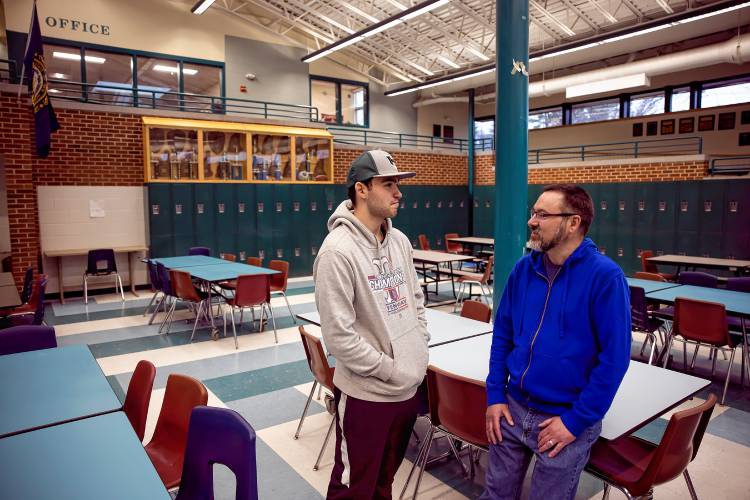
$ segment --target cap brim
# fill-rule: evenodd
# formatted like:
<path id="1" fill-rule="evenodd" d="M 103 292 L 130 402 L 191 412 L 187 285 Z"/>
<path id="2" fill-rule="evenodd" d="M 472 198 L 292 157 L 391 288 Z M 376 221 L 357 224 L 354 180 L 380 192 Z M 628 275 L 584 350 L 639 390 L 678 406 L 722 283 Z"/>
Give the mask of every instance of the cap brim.
<path id="1" fill-rule="evenodd" d="M 415 177 L 417 175 L 416 172 L 397 172 L 399 173 L 392 174 L 388 174 L 376 175 L 370 178 L 392 178 L 403 179 Z"/>

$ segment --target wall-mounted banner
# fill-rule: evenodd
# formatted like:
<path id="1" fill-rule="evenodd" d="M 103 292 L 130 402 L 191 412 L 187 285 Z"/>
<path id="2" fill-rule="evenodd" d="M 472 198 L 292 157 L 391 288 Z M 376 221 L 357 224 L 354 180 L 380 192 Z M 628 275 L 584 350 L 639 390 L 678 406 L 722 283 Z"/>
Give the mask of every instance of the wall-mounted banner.
<path id="1" fill-rule="evenodd" d="M 107 25 L 87 22 L 76 19 L 69 19 L 60 17 L 48 16 L 45 19 L 46 25 L 52 28 L 57 28 L 65 30 L 76 31 L 101 35 L 106 36 L 110 36 L 110 27 Z"/>

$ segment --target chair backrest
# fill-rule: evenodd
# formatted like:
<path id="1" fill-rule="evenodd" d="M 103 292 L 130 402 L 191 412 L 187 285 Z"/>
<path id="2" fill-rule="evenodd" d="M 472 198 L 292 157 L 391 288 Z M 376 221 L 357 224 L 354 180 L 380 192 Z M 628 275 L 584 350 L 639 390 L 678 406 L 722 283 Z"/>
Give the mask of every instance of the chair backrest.
<path id="1" fill-rule="evenodd" d="M 657 265 L 647 260 L 649 258 L 654 256 L 653 251 L 649 250 L 642 250 L 641 255 L 642 271 L 645 272 L 658 274 L 658 269 Z"/>
<path id="2" fill-rule="evenodd" d="M 453 253 L 456 252 L 460 252 L 463 250 L 463 246 L 461 243 L 453 242 L 449 241 L 450 238 L 457 238 L 459 237 L 458 233 L 446 233 L 444 236 L 445 245 L 446 251 Z"/>
<path id="3" fill-rule="evenodd" d="M 252 257 L 247 257 L 246 262 L 249 265 L 260 267 L 262 267 L 262 263 L 263 259 L 259 257 L 254 257 L 250 256 Z"/>
<path id="4" fill-rule="evenodd" d="M 484 447 L 488 446 L 486 435 L 485 420 L 483 416 L 487 406 L 486 401 L 486 390 L 483 383 L 465 378 L 433 367 L 428 367 L 427 373 L 428 393 L 430 416 L 433 425 L 439 425 L 462 440 L 470 444 Z M 473 418 L 466 417 L 473 414 Z"/>
<path id="5" fill-rule="evenodd" d="M 202 406 L 193 409 L 190 419 L 185 458 L 179 491 L 175 500 L 204 500 L 213 499 L 213 463 L 219 463 L 226 466 L 234 473 L 236 480 L 236 489 L 234 497 L 238 500 L 258 500 L 256 454 L 256 434 L 248 422 L 238 413 L 232 409 Z"/>
<path id="6" fill-rule="evenodd" d="M 429 242 L 425 234 L 419 234 L 418 237 L 419 246 L 421 250 L 430 250 L 430 247 Z"/>
<path id="7" fill-rule="evenodd" d="M 207 390 L 201 382 L 191 377 L 177 374 L 169 374 L 161 410 L 157 421 L 152 439 L 147 447 L 153 447 L 179 457 L 177 465 L 181 471 L 183 461 L 188 431 L 190 415 L 194 406 L 206 406 L 208 398 Z"/>
<path id="8" fill-rule="evenodd" d="M 494 256 L 489 256 L 481 281 L 482 284 L 488 284 L 492 274 L 494 262 Z"/>
<path id="9" fill-rule="evenodd" d="M 273 270 L 279 271 L 279 273 L 271 275 L 270 276 L 271 285 L 276 288 L 286 291 L 288 278 L 289 268 L 289 264 L 287 261 L 279 260 L 273 260 L 269 262 L 268 267 Z"/>
<path id="10" fill-rule="evenodd" d="M 161 291 L 161 282 L 157 268 L 157 267 L 152 261 L 148 260 L 147 263 L 147 268 L 149 277 L 153 291 Z"/>
<path id="11" fill-rule="evenodd" d="M 97 249 L 88 251 L 88 263 L 86 273 L 88 275 L 104 275 L 118 272 L 117 271 L 114 249 Z"/>
<path id="12" fill-rule="evenodd" d="M 675 303 L 673 330 L 677 334 L 687 339 L 712 344 L 718 346 L 730 345 L 725 308 L 723 304 L 677 297 Z"/>
<path id="13" fill-rule="evenodd" d="M 20 298 L 21 298 L 22 303 L 27 303 L 29 300 L 32 292 L 33 278 L 33 267 L 29 266 L 25 272 L 23 286 Z"/>
<path id="14" fill-rule="evenodd" d="M 309 367 L 313 375 L 318 382 L 329 390 L 333 391 L 333 377 L 335 369 L 329 365 L 321 340 L 305 330 L 303 326 L 299 326 L 299 330 Z"/>
<path id="15" fill-rule="evenodd" d="M 460 316 L 483 322 L 489 323 L 491 319 L 492 309 L 487 305 L 481 302 L 472 300 L 465 300 L 462 305 Z"/>
<path id="16" fill-rule="evenodd" d="M 653 281 L 663 282 L 667 282 L 666 278 L 659 274 L 650 272 L 645 272 L 636 272 L 633 277 L 637 279 L 641 279 Z"/>
<path id="17" fill-rule="evenodd" d="M 638 331 L 645 332 L 649 331 L 649 319 L 645 291 L 642 287 L 630 286 L 630 295 L 631 317 L 632 328 Z"/>
<path id="18" fill-rule="evenodd" d="M 188 255 L 199 255 L 210 256 L 211 254 L 211 249 L 207 247 L 199 246 L 195 247 L 191 247 L 189 250 Z"/>
<path id="19" fill-rule="evenodd" d="M 174 296 L 173 289 L 171 284 L 169 270 L 161 263 L 157 263 L 157 272 L 159 279 L 161 290 L 165 295 Z"/>
<path id="20" fill-rule="evenodd" d="M 750 292 L 750 277 L 737 277 L 733 278 L 728 278 L 726 284 L 726 289 L 728 290 L 744 292 Z"/>
<path id="21" fill-rule="evenodd" d="M 232 262 L 236 262 L 237 258 L 235 254 L 229 253 L 221 253 L 220 256 L 221 259 L 226 260 Z"/>
<path id="22" fill-rule="evenodd" d="M 130 380 L 123 406 L 123 410 L 137 435 L 139 440 L 143 441 L 149 405 L 156 372 L 155 366 L 150 362 L 146 360 L 140 360 L 137 365 Z"/>
<path id="23" fill-rule="evenodd" d="M 716 398 L 715 394 L 710 394 L 707 400 L 702 404 L 692 408 L 676 412 L 672 415 L 662 438 L 652 458 L 638 483 L 641 488 L 634 488 L 634 490 L 650 490 L 652 486 L 665 483 L 681 475 L 691 461 L 695 458 L 711 414 L 716 403 Z"/>
<path id="24" fill-rule="evenodd" d="M 270 302 L 270 282 L 269 275 L 263 274 L 255 275 L 242 275 L 238 276 L 235 291 L 234 304 L 239 307 L 247 307 L 260 304 L 266 302 Z"/>
<path id="25" fill-rule="evenodd" d="M 190 273 L 174 269 L 170 269 L 169 272 L 172 290 L 175 296 L 180 299 L 192 302 L 200 302 L 202 299 L 198 293 L 193 283 Z"/>
<path id="26" fill-rule="evenodd" d="M 44 319 L 45 297 L 46 286 L 48 282 L 47 275 L 41 275 L 37 281 L 37 285 L 29 301 L 29 305 L 33 304 L 34 310 L 34 314 L 33 325 L 41 325 Z"/>
<path id="27" fill-rule="evenodd" d="M 52 348 L 57 347 L 55 332 L 54 328 L 49 326 L 31 325 L 25 325 L 11 327 L 0 330 L 0 355 L 10 354 Z"/>
<path id="28" fill-rule="evenodd" d="M 706 287 L 711 288 L 717 288 L 718 284 L 718 278 L 714 275 L 708 273 L 691 271 L 684 271 L 679 273 L 678 280 L 681 285 L 689 285 Z"/>

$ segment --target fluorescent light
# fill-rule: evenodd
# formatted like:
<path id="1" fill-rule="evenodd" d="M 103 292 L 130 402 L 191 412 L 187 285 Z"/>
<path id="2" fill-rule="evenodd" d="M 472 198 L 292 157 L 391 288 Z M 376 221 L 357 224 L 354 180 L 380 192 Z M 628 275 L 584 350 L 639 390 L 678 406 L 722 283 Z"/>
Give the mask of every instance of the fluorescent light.
<path id="1" fill-rule="evenodd" d="M 451 0 L 438 0 L 437 2 L 427 5 L 405 15 L 400 19 L 408 20 L 423 14 L 447 4 Z"/>
<path id="2" fill-rule="evenodd" d="M 68 78 L 67 75 L 60 73 L 52 73 L 51 77 L 53 78 L 60 79 L 66 79 Z"/>
<path id="3" fill-rule="evenodd" d="M 189 68 L 184 68 L 183 66 L 183 74 L 188 75 L 194 75 L 198 73 L 198 70 Z"/>
<path id="4" fill-rule="evenodd" d="M 169 66 L 158 64 L 153 67 L 153 70 L 163 72 L 175 73 L 179 72 L 179 66 Z M 189 68 L 183 68 L 183 73 L 187 75 L 194 75 L 198 73 L 198 70 Z"/>
<path id="5" fill-rule="evenodd" d="M 214 2 L 216 0 L 200 0 L 191 8 L 191 12 L 197 15 L 199 15 L 206 11 Z"/>
<path id="6" fill-rule="evenodd" d="M 61 91 L 57 89 L 51 88 L 47 90 L 49 91 L 47 92 L 52 93 L 61 93 Z"/>
<path id="7" fill-rule="evenodd" d="M 63 59 L 80 61 L 80 54 L 69 53 L 65 52 L 53 51 L 53 57 Z M 85 61 L 91 63 L 102 64 L 107 60 L 105 58 L 94 56 L 89 56 L 85 56 Z"/>
<path id="8" fill-rule="evenodd" d="M 566 88 L 566 98 L 573 98 L 583 96 L 639 87 L 650 86 L 650 78 L 644 73 L 638 73 L 640 74 L 630 75 L 585 83 L 571 86 Z"/>
<path id="9" fill-rule="evenodd" d="M 390 18 L 381 21 L 345 1 L 340 2 L 342 5 L 352 11 L 372 21 L 374 24 L 363 29 L 313 52 L 302 58 L 302 62 L 311 62 L 326 56 L 345 47 L 393 27 L 407 20 L 447 4 L 451 0 L 428 0 L 404 10 L 400 13 Z M 484 60 L 490 59 L 474 49 L 468 48 Z M 317 16 L 324 20 L 328 20 L 325 17 Z M 424 68 L 419 67 L 420 71 L 425 71 Z"/>

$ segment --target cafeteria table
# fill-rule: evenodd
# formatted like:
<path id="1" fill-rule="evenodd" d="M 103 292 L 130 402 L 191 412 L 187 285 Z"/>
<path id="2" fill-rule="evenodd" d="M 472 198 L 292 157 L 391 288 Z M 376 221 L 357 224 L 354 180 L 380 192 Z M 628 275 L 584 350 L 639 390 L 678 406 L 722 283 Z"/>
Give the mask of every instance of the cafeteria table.
<path id="1" fill-rule="evenodd" d="M 0 286 L 0 308 L 7 308 L 19 306 L 22 302 L 19 294 L 14 284 L 12 285 L 8 285 Z"/>
<path id="2" fill-rule="evenodd" d="M 463 237 L 447 238 L 447 241 L 456 243 L 460 243 L 464 247 L 479 247 L 479 251 L 473 252 L 476 256 L 477 255 L 485 253 L 485 247 L 493 249 L 494 247 L 494 238 L 467 236 L 469 237 Z"/>
<path id="3" fill-rule="evenodd" d="M 680 255 L 666 254 L 664 255 L 649 257 L 647 260 L 656 264 L 672 265 L 677 266 L 677 275 L 682 267 L 689 268 L 719 269 L 726 270 L 733 272 L 738 276 L 743 272 L 750 272 L 750 260 L 729 259 Z"/>
<path id="4" fill-rule="evenodd" d="M 473 261 L 474 257 L 470 256 L 453 254 L 442 252 L 415 249 L 413 252 L 413 260 L 415 264 L 421 264 L 421 272 L 418 266 L 416 271 L 422 275 L 421 284 L 425 291 L 425 304 L 427 305 L 429 301 L 429 292 L 427 289 L 428 285 L 435 284 L 436 288 L 435 295 L 437 295 L 437 287 L 440 281 L 448 281 L 440 278 L 441 273 L 440 264 L 448 264 L 448 271 L 442 271 L 442 274 L 447 274 L 451 282 L 454 300 L 456 299 L 455 280 L 456 275 L 453 268 L 453 263 L 458 262 Z M 432 307 L 445 304 L 454 303 L 454 301 L 445 301 L 431 304 Z M 430 266 L 429 271 L 434 272 L 434 278 L 428 275 L 428 265 Z"/>
<path id="5" fill-rule="evenodd" d="M 0 400 L 3 408 L 0 412 L 0 438 L 119 410 L 123 407 L 86 344 L 61 347 L 0 356 Z"/>
<path id="6" fill-rule="evenodd" d="M 486 323 L 463 317 L 453 314 L 428 308 L 426 308 L 425 313 L 430 340 L 428 344 L 430 348 L 453 342 L 460 340 L 491 333 L 493 327 L 491 323 Z M 320 317 L 317 311 L 299 314 L 298 313 L 297 317 L 310 323 L 320 326 Z"/>
<path id="7" fill-rule="evenodd" d="M 55 499 L 62 500 L 98 500 L 104 498 L 111 500 L 170 500 L 169 495 L 127 418 L 122 411 L 83 419 L 0 439 L 0 497 L 8 499 L 41 500 Z"/>
<path id="8" fill-rule="evenodd" d="M 156 258 L 144 259 L 144 262 L 151 262 L 155 264 L 160 263 L 168 269 L 172 269 L 208 265 L 216 265 L 224 263 L 229 264 L 233 262 L 218 258 L 202 255 L 189 255 L 187 256 L 180 256 Z"/>
<path id="9" fill-rule="evenodd" d="M 0 286 L 15 286 L 15 281 L 12 273 L 10 272 L 3 272 L 1 273 L 0 274 Z"/>
<path id="10" fill-rule="evenodd" d="M 631 360 L 628 370 L 602 423 L 602 431 L 600 437 L 607 440 L 613 440 L 632 433 L 683 402 L 710 385 L 711 381 Z M 430 366 L 477 381 L 485 382 L 489 371 L 489 359 L 492 335 L 483 335 L 436 347 L 430 350 Z M 474 418 L 484 419 L 484 415 L 475 415 Z"/>
<path id="11" fill-rule="evenodd" d="M 627 280 L 629 286 L 639 287 L 643 289 L 645 293 L 648 293 L 661 290 L 680 286 L 680 284 L 671 282 L 664 282 L 651 280 L 632 278 L 628 277 Z"/>

